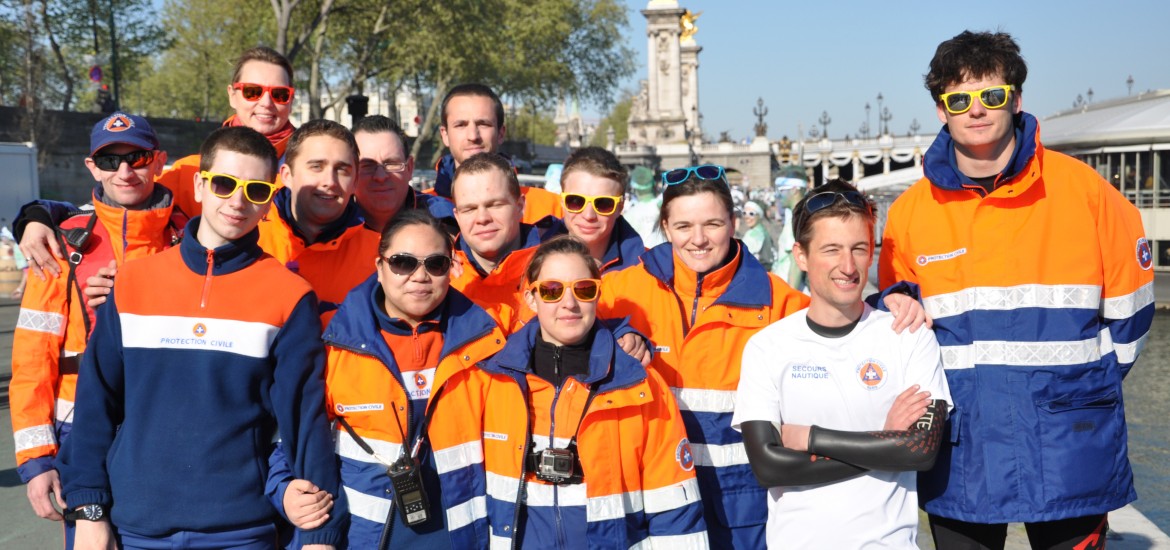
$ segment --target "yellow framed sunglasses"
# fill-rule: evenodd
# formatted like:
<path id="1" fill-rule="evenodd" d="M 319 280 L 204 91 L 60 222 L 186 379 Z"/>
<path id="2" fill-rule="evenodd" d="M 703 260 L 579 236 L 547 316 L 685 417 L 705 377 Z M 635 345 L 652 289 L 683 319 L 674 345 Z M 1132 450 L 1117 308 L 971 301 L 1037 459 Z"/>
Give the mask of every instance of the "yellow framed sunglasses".
<path id="1" fill-rule="evenodd" d="M 563 205 L 565 210 L 571 213 L 581 213 L 587 205 L 592 204 L 593 208 L 599 215 L 608 216 L 613 215 L 617 210 L 622 198 L 621 196 L 592 196 L 573 193 L 561 193 Z"/>
<path id="2" fill-rule="evenodd" d="M 974 104 L 974 97 L 978 97 L 983 106 L 988 109 L 998 109 L 1006 106 L 1015 87 L 1011 85 L 998 85 L 974 91 L 958 91 L 939 95 L 939 100 L 950 114 L 961 114 L 967 112 Z"/>
<path id="3" fill-rule="evenodd" d="M 224 199 L 232 198 L 238 188 L 243 188 L 243 195 L 250 202 L 260 205 L 266 204 L 271 201 L 277 187 L 274 183 L 257 180 L 243 180 L 231 175 L 201 171 L 200 176 L 207 184 L 210 191 L 217 197 Z"/>

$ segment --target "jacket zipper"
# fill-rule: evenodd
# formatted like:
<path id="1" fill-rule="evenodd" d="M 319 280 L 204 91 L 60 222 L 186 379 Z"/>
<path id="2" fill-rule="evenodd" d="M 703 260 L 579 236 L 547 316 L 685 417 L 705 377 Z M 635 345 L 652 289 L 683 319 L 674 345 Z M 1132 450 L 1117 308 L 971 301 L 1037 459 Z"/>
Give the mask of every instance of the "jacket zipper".
<path id="1" fill-rule="evenodd" d="M 207 266 L 200 304 L 201 310 L 207 306 L 213 274 L 214 258 L 214 249 L 207 249 Z"/>
<path id="2" fill-rule="evenodd" d="M 693 327 L 696 323 L 699 300 L 702 295 L 702 287 L 704 276 L 702 275 L 698 275 L 696 283 L 696 291 L 692 307 L 690 326 Z"/>
<path id="3" fill-rule="evenodd" d="M 554 484 L 552 488 L 554 495 L 553 504 L 554 524 L 556 529 L 557 543 L 557 548 L 565 548 L 564 541 L 563 524 L 559 501 L 559 486 Z M 548 445 L 551 448 L 555 448 L 555 424 L 557 404 L 559 400 L 560 392 L 564 387 L 558 386 L 555 391 L 554 397 L 551 407 L 549 440 Z M 561 346 L 557 346 L 554 350 L 554 376 L 559 380 L 560 376 Z"/>

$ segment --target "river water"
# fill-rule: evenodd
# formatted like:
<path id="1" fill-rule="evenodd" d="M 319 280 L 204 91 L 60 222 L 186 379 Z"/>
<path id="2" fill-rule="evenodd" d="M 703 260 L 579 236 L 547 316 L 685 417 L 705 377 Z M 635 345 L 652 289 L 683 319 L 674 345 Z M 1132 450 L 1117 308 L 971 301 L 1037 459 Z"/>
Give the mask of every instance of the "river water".
<path id="1" fill-rule="evenodd" d="M 1156 313 L 1147 345 L 1123 384 L 1129 436 L 1129 456 L 1134 469 L 1138 500 L 1133 505 L 1164 532 L 1170 533 L 1170 311 L 1162 310 Z"/>

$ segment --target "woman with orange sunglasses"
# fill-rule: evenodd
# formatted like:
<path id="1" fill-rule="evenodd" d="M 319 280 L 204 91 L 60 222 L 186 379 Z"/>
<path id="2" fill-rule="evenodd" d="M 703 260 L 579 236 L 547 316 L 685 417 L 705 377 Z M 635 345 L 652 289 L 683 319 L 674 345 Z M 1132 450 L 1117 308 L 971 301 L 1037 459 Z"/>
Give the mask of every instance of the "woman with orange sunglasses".
<path id="1" fill-rule="evenodd" d="M 584 242 L 563 235 L 539 246 L 525 272 L 525 300 L 538 317 L 508 339 L 503 350 L 479 368 L 483 394 L 483 454 L 487 475 L 487 511 L 493 548 L 499 541 L 517 548 L 585 548 L 668 544 L 673 548 L 706 548 L 706 533 L 694 470 L 694 460 L 677 405 L 661 377 L 621 350 L 609 328 L 596 319 L 600 271 Z"/>

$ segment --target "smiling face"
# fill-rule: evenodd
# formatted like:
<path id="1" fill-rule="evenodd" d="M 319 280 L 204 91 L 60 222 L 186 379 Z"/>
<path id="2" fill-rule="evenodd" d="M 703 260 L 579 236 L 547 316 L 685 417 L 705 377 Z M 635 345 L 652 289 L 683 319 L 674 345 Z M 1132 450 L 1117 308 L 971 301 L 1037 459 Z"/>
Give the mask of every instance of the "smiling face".
<path id="1" fill-rule="evenodd" d="M 1014 116 L 1020 112 L 1022 102 L 1020 92 L 1011 92 L 1007 105 L 1001 108 L 989 109 L 984 106 L 978 97 L 974 97 L 970 109 L 960 114 L 950 114 L 940 101 L 936 106 L 939 120 L 947 125 L 955 144 L 958 155 L 976 160 L 993 160 L 1006 154 L 1008 158 L 1003 160 L 1004 165 L 1008 161 L 1013 150 L 1012 145 L 1015 137 L 1014 126 Z M 997 74 L 977 79 L 969 77 L 962 82 L 949 85 L 944 89 L 944 93 L 963 91 L 975 92 L 989 87 L 1007 84 L 1002 76 Z M 986 174 L 973 174 L 979 177 Z"/>
<path id="2" fill-rule="evenodd" d="M 370 218 L 380 220 L 379 227 L 392 217 L 402 206 L 410 189 L 409 182 L 413 174 L 414 162 L 413 157 L 409 157 L 403 143 L 394 132 L 362 132 L 353 134 L 359 148 L 359 160 L 355 193 L 358 203 Z M 386 166 L 396 167 L 392 165 L 402 165 L 401 171 L 389 172 Z"/>
<path id="3" fill-rule="evenodd" d="M 622 209 L 622 205 L 619 201 L 616 211 L 610 215 L 601 215 L 597 213 L 592 203 L 588 203 L 580 213 L 573 213 L 565 209 L 563 219 L 570 234 L 578 238 L 593 250 L 597 244 L 603 248 L 608 244 Z M 563 178 L 562 192 L 591 196 L 622 196 L 622 185 L 618 182 L 591 174 L 583 170 L 578 170 L 570 173 Z"/>
<path id="4" fill-rule="evenodd" d="M 509 181 L 506 175 L 493 168 L 474 173 L 460 173 L 453 184 L 452 197 L 455 207 L 455 217 L 460 229 L 460 235 L 478 258 L 493 262 L 510 250 L 511 246 L 519 239 L 523 209 L 522 199 L 513 196 L 509 190 Z"/>
<path id="5" fill-rule="evenodd" d="M 713 192 L 701 192 L 695 194 L 676 197 L 669 204 L 668 214 L 662 222 L 663 229 L 667 239 L 671 242 L 674 254 L 689 268 L 697 273 L 706 273 L 716 268 L 728 254 L 734 233 L 734 226 L 731 213 Z"/>
<path id="6" fill-rule="evenodd" d="M 314 135 L 306 138 L 292 161 L 281 166 L 281 179 L 292 193 L 291 206 L 295 222 L 307 236 L 341 217 L 344 213 L 352 195 L 355 179 L 354 152 L 346 142 L 328 135 Z"/>
<path id="7" fill-rule="evenodd" d="M 410 274 L 393 273 L 387 260 L 381 259 L 377 261 L 376 274 L 385 295 L 384 308 L 387 315 L 404 320 L 414 326 L 430 315 L 443 301 L 449 289 L 451 274 L 433 275 L 422 264 Z M 381 258 L 389 258 L 396 254 L 408 254 L 420 259 L 435 255 L 450 256 L 450 250 L 444 236 L 439 234 L 431 226 L 417 224 L 403 226 L 392 238 L 386 250 L 381 253 Z"/>
<path id="8" fill-rule="evenodd" d="M 143 205 L 153 194 L 155 178 L 161 173 L 167 157 L 164 151 L 154 151 L 154 160 L 140 168 L 132 168 L 128 162 L 120 162 L 115 171 L 105 171 L 98 168 L 91 157 L 85 159 L 86 166 L 96 181 L 100 182 L 105 197 L 126 208 L 133 208 Z M 127 144 L 112 144 L 97 151 L 94 155 L 112 154 L 123 155 L 142 150 L 142 148 Z"/>
<path id="9" fill-rule="evenodd" d="M 285 126 L 288 121 L 292 108 L 292 102 L 283 105 L 276 104 L 272 99 L 271 93 L 264 93 L 258 101 L 249 101 L 243 97 L 242 92 L 234 89 L 229 84 L 228 89 L 230 106 L 235 110 L 239 122 L 265 135 L 273 134 Z M 281 66 L 258 60 L 247 61 L 241 68 L 238 82 L 256 84 L 264 86 L 291 86 L 290 77 Z"/>
<path id="10" fill-rule="evenodd" d="M 259 205 L 247 200 L 242 189 L 238 187 L 229 198 L 221 198 L 212 193 L 210 184 L 199 174 L 195 174 L 195 200 L 201 204 L 202 216 L 197 235 L 200 244 L 209 249 L 213 249 L 240 238 L 252 231 L 268 211 L 272 202 Z M 233 176 L 241 180 L 272 181 L 271 160 L 228 150 L 216 151 L 214 162 L 208 172 Z"/>
<path id="11" fill-rule="evenodd" d="M 872 227 L 862 215 L 845 216 L 825 216 L 812 221 L 812 232 L 807 249 L 798 243 L 794 245 L 793 251 L 798 267 L 807 273 L 811 302 L 808 314 L 812 320 L 826 326 L 843 326 L 859 318 L 863 309 L 862 296 L 868 277 L 868 270 L 873 258 L 873 246 Z"/>
<path id="12" fill-rule="evenodd" d="M 581 342 L 587 337 L 596 317 L 597 300 L 583 301 L 578 299 L 571 288 L 565 288 L 560 300 L 551 303 L 543 301 L 535 290 L 529 288 L 525 293 L 525 299 L 530 308 L 536 312 L 544 340 L 555 345 L 573 345 Z M 593 278 L 593 273 L 583 257 L 577 254 L 553 253 L 545 258 L 536 281 L 553 279 L 571 284 L 574 281 Z"/>
<path id="13" fill-rule="evenodd" d="M 504 140 L 505 130 L 496 119 L 495 105 L 491 98 L 477 95 L 463 95 L 450 98 L 446 108 L 446 121 L 440 128 L 440 133 L 443 144 L 449 149 L 457 166 L 476 153 L 497 151 Z"/>

